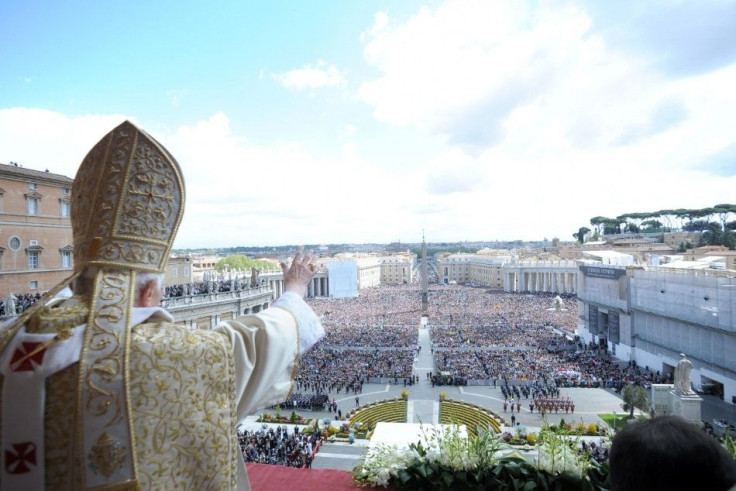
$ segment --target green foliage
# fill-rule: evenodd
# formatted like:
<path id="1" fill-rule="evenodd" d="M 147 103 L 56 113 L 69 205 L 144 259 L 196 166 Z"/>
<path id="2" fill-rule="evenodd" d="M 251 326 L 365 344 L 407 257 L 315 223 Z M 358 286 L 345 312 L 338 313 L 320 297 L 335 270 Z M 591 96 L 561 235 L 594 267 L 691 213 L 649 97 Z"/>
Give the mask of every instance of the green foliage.
<path id="1" fill-rule="evenodd" d="M 354 478 L 361 485 L 381 486 L 392 485 L 397 489 L 414 490 L 561 490 L 605 491 L 609 465 L 590 460 L 587 454 L 576 455 L 573 449 L 579 444 L 554 435 L 546 424 L 547 439 L 536 448 L 545 453 L 545 462 L 528 461 L 517 454 L 502 455 L 501 451 L 507 447 L 499 437 L 491 432 L 487 432 L 465 438 L 456 431 L 430 429 L 421 441 L 411 444 L 408 451 L 401 451 L 392 446 L 382 446 L 370 451 L 354 471 Z M 573 467 L 564 466 L 571 462 Z"/>
<path id="2" fill-rule="evenodd" d="M 736 441 L 728 434 L 726 434 L 725 439 L 725 447 L 726 449 L 735 460 L 736 458 Z"/>
<path id="3" fill-rule="evenodd" d="M 645 388 L 643 386 L 630 384 L 624 387 L 622 391 L 622 397 L 625 402 L 621 405 L 625 411 L 629 411 L 630 418 L 634 418 L 634 410 L 637 408 L 643 411 L 649 411 L 649 396 Z"/>
<path id="4" fill-rule="evenodd" d="M 618 234 L 623 232 L 636 233 L 661 233 L 679 230 L 702 233 L 697 246 L 712 245 L 722 245 L 731 249 L 736 249 L 736 235 L 725 233 L 736 230 L 736 220 L 728 220 L 736 215 L 736 204 L 718 204 L 714 206 L 698 209 L 667 209 L 651 212 L 638 212 L 622 214 L 614 218 L 599 216 L 591 218 L 590 223 L 593 227 L 594 233 L 590 240 L 596 240 L 600 235 Z M 582 244 L 580 233 L 582 228 L 576 233 L 572 234 Z"/>
<path id="5" fill-rule="evenodd" d="M 576 238 L 579 243 L 584 243 L 587 235 L 591 230 L 589 228 L 585 227 L 580 227 L 578 231 L 578 232 L 573 234 L 573 237 Z"/>
<path id="6" fill-rule="evenodd" d="M 242 254 L 233 254 L 219 260 L 215 266 L 215 268 L 218 272 L 222 272 L 227 267 L 229 271 L 238 270 L 250 272 L 251 268 L 255 268 L 263 270 L 272 270 L 277 267 L 273 262 L 261 260 L 254 260 Z"/>

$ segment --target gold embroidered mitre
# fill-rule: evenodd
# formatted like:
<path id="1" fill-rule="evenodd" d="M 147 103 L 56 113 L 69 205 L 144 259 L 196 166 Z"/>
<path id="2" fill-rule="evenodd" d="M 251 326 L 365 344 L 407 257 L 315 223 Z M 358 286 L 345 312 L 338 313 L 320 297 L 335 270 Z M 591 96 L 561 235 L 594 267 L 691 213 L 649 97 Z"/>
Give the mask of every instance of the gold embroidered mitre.
<path id="1" fill-rule="evenodd" d="M 154 272 L 163 272 L 175 236 L 183 214 L 185 193 L 181 171 L 175 159 L 154 138 L 127 121 L 110 131 L 87 155 L 78 170 L 72 189 L 71 221 L 74 233 L 74 261 L 77 272 L 89 265 L 108 266 Z"/>

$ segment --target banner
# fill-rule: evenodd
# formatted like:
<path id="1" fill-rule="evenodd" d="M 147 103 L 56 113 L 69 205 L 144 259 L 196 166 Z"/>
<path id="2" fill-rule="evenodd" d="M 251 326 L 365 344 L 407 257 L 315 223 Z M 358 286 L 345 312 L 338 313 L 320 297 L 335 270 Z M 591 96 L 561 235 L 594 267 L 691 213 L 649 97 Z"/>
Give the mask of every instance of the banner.
<path id="1" fill-rule="evenodd" d="M 599 330 L 598 327 L 598 308 L 589 304 L 588 327 L 590 334 L 597 335 Z"/>
<path id="2" fill-rule="evenodd" d="M 615 343 L 620 343 L 620 324 L 619 313 L 614 311 L 613 313 L 609 311 L 608 324 L 608 338 L 610 342 Z"/>
<path id="3" fill-rule="evenodd" d="M 587 266 L 580 266 L 580 270 L 584 276 L 588 277 L 592 277 L 616 280 L 627 273 L 625 269 L 609 267 Z"/>

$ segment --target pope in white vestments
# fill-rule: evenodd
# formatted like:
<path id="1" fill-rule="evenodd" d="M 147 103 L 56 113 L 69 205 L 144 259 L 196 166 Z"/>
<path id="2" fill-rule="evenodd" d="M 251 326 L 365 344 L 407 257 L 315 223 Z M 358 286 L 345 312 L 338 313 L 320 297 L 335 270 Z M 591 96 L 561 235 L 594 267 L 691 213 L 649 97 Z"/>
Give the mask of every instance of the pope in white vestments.
<path id="1" fill-rule="evenodd" d="M 300 355 L 325 335 L 319 320 L 302 299 L 314 271 L 313 256 L 299 252 L 284 270 L 285 292 L 268 310 L 222 323 L 212 330 L 198 330 L 173 323 L 173 319 L 160 305 L 162 273 L 183 212 L 184 186 L 178 165 L 162 145 L 127 121 L 105 136 L 89 153 L 78 170 L 72 191 L 75 273 L 24 314 L 0 327 L 1 438 L 3 453 L 0 489 L 248 489 L 248 482 L 235 431 L 238 422 L 257 409 L 283 401 L 292 392 Z M 71 282 L 73 296 L 59 294 Z"/>

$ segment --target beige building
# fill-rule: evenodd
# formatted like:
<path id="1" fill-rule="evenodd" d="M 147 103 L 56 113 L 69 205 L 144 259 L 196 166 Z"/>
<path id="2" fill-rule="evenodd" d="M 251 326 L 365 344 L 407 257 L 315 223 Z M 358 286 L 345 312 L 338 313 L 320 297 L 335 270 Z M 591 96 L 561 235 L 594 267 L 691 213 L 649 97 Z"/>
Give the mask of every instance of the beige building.
<path id="1" fill-rule="evenodd" d="M 675 250 L 679 248 L 681 244 L 685 244 L 689 243 L 692 245 L 697 245 L 700 239 L 700 233 L 696 232 L 676 232 L 674 233 L 664 233 L 663 235 L 662 242 L 666 244 L 675 249 Z"/>
<path id="2" fill-rule="evenodd" d="M 561 245 L 557 253 L 560 258 L 564 260 L 577 260 L 583 258 L 583 248 L 581 244 L 575 243 L 567 243 Z"/>
<path id="3" fill-rule="evenodd" d="M 511 260 L 511 256 L 477 256 L 468 266 L 470 283 L 477 285 L 488 286 L 495 289 L 504 289 L 504 281 L 503 266 Z"/>
<path id="4" fill-rule="evenodd" d="M 193 277 L 192 258 L 188 256 L 184 256 L 180 257 L 170 257 L 165 270 L 165 285 L 175 285 L 188 284 L 193 282 Z"/>
<path id="5" fill-rule="evenodd" d="M 476 254 L 440 254 L 437 259 L 439 282 L 447 284 L 472 284 L 492 287 L 500 289 L 504 287 L 504 275 L 502 271 L 503 265 L 511 261 L 511 255 L 506 251 L 494 251 L 485 249 Z"/>
<path id="6" fill-rule="evenodd" d="M 361 258 L 356 258 L 355 260 L 357 264 L 358 276 L 358 289 L 376 287 L 381 285 L 381 263 L 379 259 L 375 257 L 363 257 Z"/>
<path id="7" fill-rule="evenodd" d="M 414 276 L 413 274 L 414 254 L 399 254 L 392 256 L 380 258 L 381 272 L 381 284 L 385 285 L 412 284 Z"/>
<path id="8" fill-rule="evenodd" d="M 723 258 L 722 262 L 727 270 L 736 270 L 736 251 L 733 251 L 723 246 L 704 246 L 690 250 L 682 255 L 685 261 L 696 261 L 708 258 Z"/>
<path id="9" fill-rule="evenodd" d="M 0 296 L 4 297 L 10 293 L 44 293 L 70 275 L 73 267 L 73 239 L 70 218 L 70 196 L 73 179 L 46 171 L 33 170 L 13 165 L 0 164 Z"/>
<path id="10" fill-rule="evenodd" d="M 214 272 L 216 264 L 221 258 L 217 256 L 196 256 L 191 258 L 192 262 L 192 280 L 197 282 L 202 281 L 205 272 Z"/>
<path id="11" fill-rule="evenodd" d="M 447 284 L 464 284 L 470 282 L 470 264 L 474 261 L 477 256 L 470 254 L 456 254 L 442 253 L 437 256 L 437 261 L 439 276 L 439 282 Z"/>

